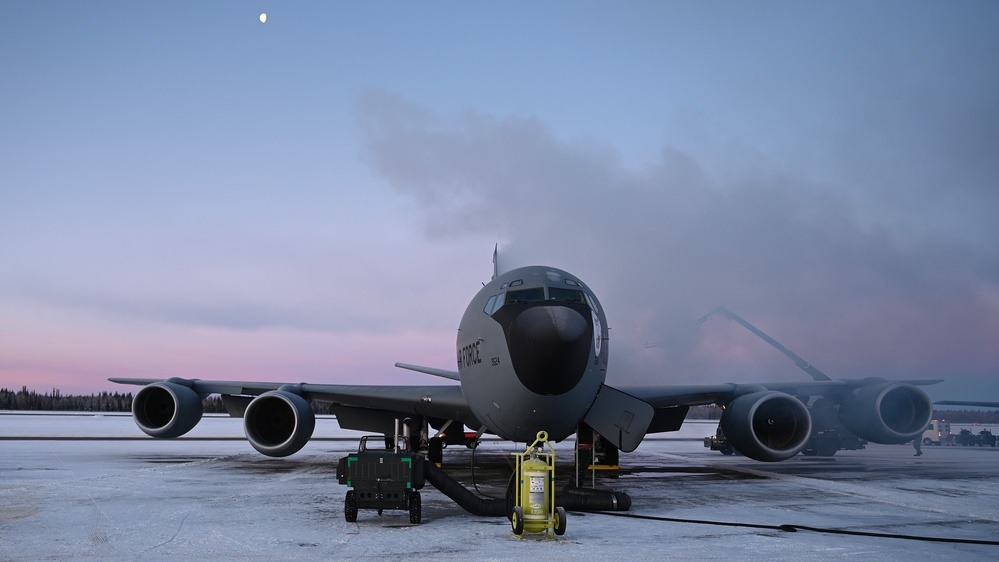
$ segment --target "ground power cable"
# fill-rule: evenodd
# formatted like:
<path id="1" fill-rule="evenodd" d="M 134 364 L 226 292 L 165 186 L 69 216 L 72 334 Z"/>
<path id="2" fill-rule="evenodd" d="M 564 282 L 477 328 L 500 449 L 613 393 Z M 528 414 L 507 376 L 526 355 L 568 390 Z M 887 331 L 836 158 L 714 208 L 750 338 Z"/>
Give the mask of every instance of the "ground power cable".
<path id="1" fill-rule="evenodd" d="M 897 539 L 957 544 L 969 544 L 993 546 L 999 546 L 999 541 L 922 536 L 901 534 L 814 527 L 802 525 L 775 525 L 729 522 L 665 517 L 603 511 L 594 513 L 610 516 L 667 522 L 708 525 L 773 530 L 787 532 L 808 531 L 820 533 Z"/>
<path id="2" fill-rule="evenodd" d="M 496 498 L 487 494 L 482 493 L 479 489 L 476 481 L 475 472 L 475 454 L 479 443 L 477 439 L 475 443 L 471 448 L 470 470 L 472 483 L 475 490 L 479 495 L 488 499 L 502 499 L 500 498 Z"/>

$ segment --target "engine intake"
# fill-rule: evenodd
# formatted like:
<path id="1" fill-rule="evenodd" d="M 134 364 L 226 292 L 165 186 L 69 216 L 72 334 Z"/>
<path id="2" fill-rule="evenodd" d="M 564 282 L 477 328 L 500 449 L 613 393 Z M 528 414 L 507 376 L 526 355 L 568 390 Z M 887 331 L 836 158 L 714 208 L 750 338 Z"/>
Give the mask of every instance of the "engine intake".
<path id="1" fill-rule="evenodd" d="M 301 449 L 312 436 L 315 426 L 315 414 L 309 404 L 301 395 L 281 389 L 267 392 L 253 399 L 247 407 L 244 416 L 244 428 L 247 438 L 253 447 L 262 454 L 274 457 L 283 457 L 293 454 Z"/>
<path id="2" fill-rule="evenodd" d="M 807 444 L 811 431 L 811 418 L 805 405 L 795 397 L 781 392 L 771 391 L 760 391 L 738 397 L 728 404 L 722 416 L 720 424 L 725 437 L 734 448 L 747 457 L 764 462 L 782 461 L 795 455 Z"/>
<path id="3" fill-rule="evenodd" d="M 910 384 L 889 382 L 860 387 L 847 396 L 841 401 L 839 413 L 841 423 L 855 434 L 874 443 L 887 444 L 900 444 L 920 437 L 932 417 L 932 403 L 924 391 Z"/>
<path id="4" fill-rule="evenodd" d="M 201 420 L 203 413 L 203 405 L 201 397 L 191 388 L 172 380 L 149 384 L 138 391 L 131 402 L 134 421 L 143 432 L 155 438 L 175 438 L 187 433 Z"/>

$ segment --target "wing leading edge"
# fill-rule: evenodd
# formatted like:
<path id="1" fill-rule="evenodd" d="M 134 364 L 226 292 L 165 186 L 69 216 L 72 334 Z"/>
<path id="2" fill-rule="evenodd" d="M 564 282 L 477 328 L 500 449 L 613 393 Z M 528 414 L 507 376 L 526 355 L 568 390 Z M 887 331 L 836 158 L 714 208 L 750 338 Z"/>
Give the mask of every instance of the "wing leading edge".
<path id="1" fill-rule="evenodd" d="M 110 382 L 144 386 L 157 383 L 175 382 L 190 388 L 202 398 L 214 394 L 221 394 L 234 415 L 241 415 L 250 398 L 269 392 L 285 389 L 306 399 L 330 403 L 342 428 L 369 431 L 379 431 L 392 425 L 394 419 L 412 416 L 459 421 L 470 427 L 482 426 L 471 413 L 459 387 L 455 385 L 431 386 L 411 386 L 349 385 L 239 381 L 221 381 L 194 379 L 110 378 Z M 229 404 L 239 404 L 235 409 Z"/>
<path id="2" fill-rule="evenodd" d="M 936 380 L 893 381 L 877 378 L 856 380 L 810 381 L 745 385 L 732 384 L 645 387 L 622 387 L 620 391 L 655 408 L 655 415 L 647 433 L 677 430 L 689 406 L 715 404 L 724 408 L 719 426 L 728 442 L 738 451 L 755 460 L 776 461 L 787 459 L 805 449 L 815 435 L 843 426 L 856 436 L 871 442 L 886 444 L 904 443 L 920 437 L 932 414 L 932 405 L 926 393 L 917 387 L 941 382 Z"/>
<path id="3" fill-rule="evenodd" d="M 916 386 L 925 386 L 938 383 L 943 381 L 929 379 L 888 381 L 880 378 L 869 379 L 790 382 L 753 384 L 737 384 L 731 383 L 707 385 L 681 385 L 626 387 L 617 387 L 622 391 L 648 403 L 657 409 L 680 406 L 708 405 L 713 404 L 724 406 L 738 396 L 764 390 L 780 392 L 799 397 L 820 396 L 838 399 L 860 388 L 885 383 L 895 383 Z"/>

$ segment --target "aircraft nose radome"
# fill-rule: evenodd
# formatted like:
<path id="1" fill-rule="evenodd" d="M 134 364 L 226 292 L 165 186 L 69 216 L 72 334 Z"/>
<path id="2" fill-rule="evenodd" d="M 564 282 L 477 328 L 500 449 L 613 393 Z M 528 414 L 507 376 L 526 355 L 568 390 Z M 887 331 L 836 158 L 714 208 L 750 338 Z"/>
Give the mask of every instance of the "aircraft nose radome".
<path id="1" fill-rule="evenodd" d="M 535 306 L 522 311 L 510 323 L 508 333 L 510 352 L 517 375 L 526 388 L 538 394 L 547 395 L 563 394 L 576 386 L 582 378 L 589 358 L 592 330 L 589 320 L 573 308 L 562 306 Z"/>

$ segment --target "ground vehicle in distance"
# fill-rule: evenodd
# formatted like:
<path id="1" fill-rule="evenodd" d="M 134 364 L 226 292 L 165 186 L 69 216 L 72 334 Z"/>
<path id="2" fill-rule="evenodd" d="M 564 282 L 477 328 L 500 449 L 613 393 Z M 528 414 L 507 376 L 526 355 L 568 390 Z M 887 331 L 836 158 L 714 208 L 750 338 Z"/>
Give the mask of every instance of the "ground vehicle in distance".
<path id="1" fill-rule="evenodd" d="M 977 446 L 984 446 L 995 447 L 997 442 L 997 438 L 989 429 L 984 429 L 979 432 L 977 442 Z"/>
<path id="2" fill-rule="evenodd" d="M 972 446 L 977 445 L 978 440 L 976 435 L 974 435 L 970 429 L 965 428 L 960 430 L 958 434 L 955 435 L 955 441 L 956 445 L 965 446 Z"/>
<path id="3" fill-rule="evenodd" d="M 925 445 L 955 445 L 955 440 L 954 436 L 951 432 L 950 422 L 943 420 L 931 420 L 923 434 L 922 443 Z"/>
<path id="4" fill-rule="evenodd" d="M 962 446 L 977 446 L 981 447 L 985 446 L 996 447 L 996 438 L 989 429 L 983 429 L 976 435 L 972 429 L 963 428 L 956 436 L 956 444 Z"/>

